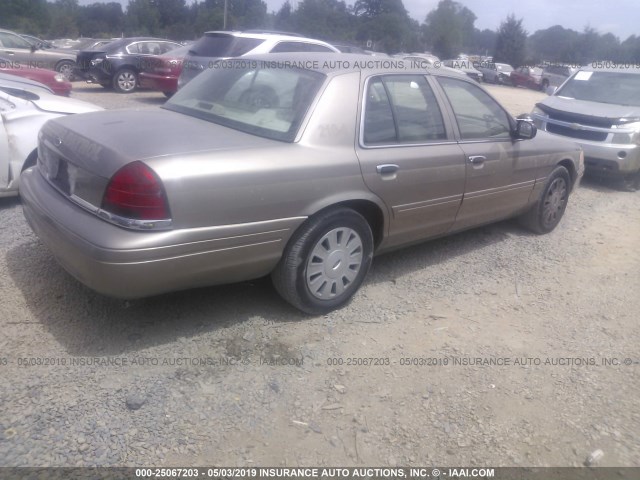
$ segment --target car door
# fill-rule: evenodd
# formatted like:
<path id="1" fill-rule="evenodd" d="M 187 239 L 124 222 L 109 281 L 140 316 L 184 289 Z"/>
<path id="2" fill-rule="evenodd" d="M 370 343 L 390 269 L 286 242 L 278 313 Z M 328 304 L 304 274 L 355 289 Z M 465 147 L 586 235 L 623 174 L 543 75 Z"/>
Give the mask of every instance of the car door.
<path id="1" fill-rule="evenodd" d="M 465 162 L 463 153 L 452 135 L 452 126 L 448 117 L 443 114 L 433 91 L 425 76 L 417 74 L 407 75 L 373 75 L 365 83 L 357 154 L 366 186 L 386 202 L 390 214 L 389 232 L 385 247 L 392 247 L 445 233 L 453 223 L 463 196 L 465 176 Z"/>
<path id="2" fill-rule="evenodd" d="M 524 140 L 513 140 L 512 135 L 514 121 L 502 107 L 480 87 L 464 80 L 445 77 L 439 77 L 438 82 L 449 101 L 449 106 L 456 121 L 460 145 L 466 158 L 466 183 L 463 201 L 452 230 L 457 230 L 507 217 L 526 205 L 535 182 L 537 152 L 532 149 L 532 143 Z"/>
<path id="3" fill-rule="evenodd" d="M 34 57 L 31 50 L 32 46 L 28 41 L 17 35 L 9 32 L 0 32 L 0 56 L 6 58 L 12 62 L 18 62 L 25 67 L 29 66 L 30 62 L 34 61 Z"/>

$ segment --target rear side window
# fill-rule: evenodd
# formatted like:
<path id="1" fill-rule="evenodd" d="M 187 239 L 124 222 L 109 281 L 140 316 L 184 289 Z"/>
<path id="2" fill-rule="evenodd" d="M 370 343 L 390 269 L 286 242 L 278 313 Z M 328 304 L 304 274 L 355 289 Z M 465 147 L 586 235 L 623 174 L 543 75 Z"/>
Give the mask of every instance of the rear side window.
<path id="1" fill-rule="evenodd" d="M 232 35 L 213 33 L 211 34 L 206 34 L 202 37 L 190 48 L 189 52 L 196 56 L 207 57 L 235 57 L 244 55 L 265 41 L 261 39 L 242 37 L 236 37 Z"/>
<path id="2" fill-rule="evenodd" d="M 423 143 L 446 139 L 446 133 L 441 112 L 434 95 L 425 78 L 419 75 L 391 75 L 372 78 L 368 83 L 364 117 L 363 134 L 364 145 L 405 144 Z"/>

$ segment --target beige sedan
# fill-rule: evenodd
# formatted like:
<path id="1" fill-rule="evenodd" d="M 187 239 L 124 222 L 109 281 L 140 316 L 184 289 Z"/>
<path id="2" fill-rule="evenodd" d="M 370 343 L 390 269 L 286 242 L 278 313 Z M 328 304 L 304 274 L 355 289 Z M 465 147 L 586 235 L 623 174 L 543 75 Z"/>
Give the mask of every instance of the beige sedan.
<path id="1" fill-rule="evenodd" d="M 537 131 L 531 122 L 515 119 L 478 84 L 455 72 L 414 70 L 400 60 L 351 55 L 301 54 L 273 54 L 219 63 L 197 77 L 158 110 L 98 112 L 68 117 L 47 123 L 40 134 L 38 165 L 22 174 L 23 211 L 33 229 L 71 275 L 100 293 L 121 298 L 144 297 L 177 290 L 252 279 L 270 274 L 280 295 L 306 313 L 321 314 L 344 305 L 363 283 L 374 254 L 518 215 L 534 232 L 548 233 L 559 224 L 572 190 L 583 172 L 582 152 L 574 143 Z"/>

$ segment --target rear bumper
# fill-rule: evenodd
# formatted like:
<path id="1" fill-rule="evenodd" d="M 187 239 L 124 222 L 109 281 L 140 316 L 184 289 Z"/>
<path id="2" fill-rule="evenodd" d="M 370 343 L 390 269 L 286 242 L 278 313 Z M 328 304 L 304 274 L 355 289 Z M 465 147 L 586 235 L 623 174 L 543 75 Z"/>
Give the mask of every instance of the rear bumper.
<path id="1" fill-rule="evenodd" d="M 139 73 L 139 83 L 141 88 L 170 93 L 175 93 L 177 90 L 177 86 L 178 76 L 165 76 L 144 72 Z"/>
<path id="2" fill-rule="evenodd" d="M 104 295 L 120 298 L 140 298 L 183 289 L 248 280 L 268 274 L 276 265 L 291 234 L 304 218 L 295 218 L 226 226 L 156 232 L 132 231 L 107 223 L 74 203 L 53 188 L 34 167 L 25 171 L 21 177 L 21 192 L 24 214 L 30 226 L 66 270 L 88 287 Z"/>

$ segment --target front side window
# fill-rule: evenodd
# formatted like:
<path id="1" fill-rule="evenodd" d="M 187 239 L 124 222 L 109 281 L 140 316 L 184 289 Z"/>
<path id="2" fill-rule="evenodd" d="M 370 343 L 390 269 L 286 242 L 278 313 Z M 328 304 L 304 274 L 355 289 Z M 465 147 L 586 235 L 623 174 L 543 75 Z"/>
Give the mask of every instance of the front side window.
<path id="1" fill-rule="evenodd" d="M 510 138 L 511 126 L 507 115 L 500 105 L 476 85 L 460 80 L 444 77 L 437 79 L 444 90 L 451 105 L 463 140 L 490 139 L 497 139 Z"/>
<path id="2" fill-rule="evenodd" d="M 272 68 L 259 62 L 237 60 L 228 63 L 226 67 L 213 69 L 202 73 L 175 94 L 163 107 L 164 108 L 252 134 L 276 140 L 293 141 L 303 119 L 326 76 L 313 71 L 276 66 Z"/>
<path id="3" fill-rule="evenodd" d="M 365 145 L 400 144 L 416 144 L 442 140 L 446 138 L 446 133 L 441 112 L 434 95 L 424 76 L 416 75 L 390 75 L 373 78 L 368 82 L 363 125 L 363 141 Z"/>

